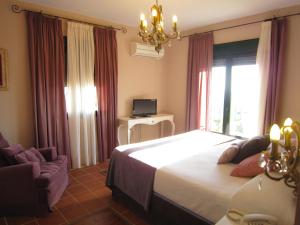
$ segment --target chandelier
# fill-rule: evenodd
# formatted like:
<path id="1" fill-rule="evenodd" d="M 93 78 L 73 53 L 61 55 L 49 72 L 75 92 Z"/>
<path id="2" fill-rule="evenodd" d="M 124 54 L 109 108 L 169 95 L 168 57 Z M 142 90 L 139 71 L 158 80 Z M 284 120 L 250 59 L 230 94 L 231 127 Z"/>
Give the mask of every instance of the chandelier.
<path id="1" fill-rule="evenodd" d="M 173 16 L 172 21 L 172 31 L 170 34 L 166 34 L 164 30 L 164 23 L 163 18 L 162 5 L 158 5 L 158 0 L 156 0 L 156 4 L 151 7 L 151 15 L 150 17 L 151 21 L 151 25 L 152 25 L 150 30 L 148 30 L 148 23 L 146 19 L 145 20 L 145 15 L 142 13 L 140 17 L 139 33 L 138 33 L 142 40 L 145 42 L 155 46 L 155 50 L 159 53 L 159 52 L 162 48 L 162 44 L 168 43 L 170 39 L 176 39 L 174 38 L 180 39 L 180 33 L 177 28 L 177 16 L 175 15 Z"/>
<path id="2" fill-rule="evenodd" d="M 291 118 L 287 118 L 281 128 L 276 124 L 273 125 L 270 132 L 271 148 L 271 152 L 265 151 L 261 156 L 261 165 L 265 170 L 265 174 L 270 178 L 278 181 L 283 180 L 286 185 L 294 189 L 294 193 L 297 194 L 297 190 L 299 183 L 299 172 L 297 167 L 299 159 L 300 147 L 299 148 L 300 134 L 300 123 L 295 121 L 294 123 Z"/>

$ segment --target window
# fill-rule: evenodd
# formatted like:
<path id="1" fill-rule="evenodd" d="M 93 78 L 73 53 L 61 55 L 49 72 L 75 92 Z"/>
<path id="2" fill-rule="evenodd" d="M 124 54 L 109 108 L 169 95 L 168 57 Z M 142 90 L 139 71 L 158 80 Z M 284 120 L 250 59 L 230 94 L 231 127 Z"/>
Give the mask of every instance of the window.
<path id="1" fill-rule="evenodd" d="M 64 45 L 65 67 L 64 86 L 64 90 L 66 105 L 66 109 L 68 114 L 71 113 L 72 109 L 72 102 L 71 93 L 75 97 L 73 101 L 75 101 L 77 106 L 77 111 L 83 113 L 87 114 L 91 114 L 95 112 L 97 112 L 98 108 L 97 96 L 96 87 L 94 86 L 85 86 L 83 87 L 79 85 L 76 89 L 76 90 L 71 91 L 67 84 L 68 63 L 67 36 L 64 36 Z"/>
<path id="2" fill-rule="evenodd" d="M 245 137 L 250 137 L 256 135 L 257 131 L 257 122 L 256 124 L 258 113 L 257 104 L 259 96 L 258 71 L 256 64 L 256 55 L 258 43 L 258 39 L 215 45 L 214 48 L 214 65 L 212 71 L 210 86 L 210 98 L 209 129 L 212 131 L 229 135 Z"/>

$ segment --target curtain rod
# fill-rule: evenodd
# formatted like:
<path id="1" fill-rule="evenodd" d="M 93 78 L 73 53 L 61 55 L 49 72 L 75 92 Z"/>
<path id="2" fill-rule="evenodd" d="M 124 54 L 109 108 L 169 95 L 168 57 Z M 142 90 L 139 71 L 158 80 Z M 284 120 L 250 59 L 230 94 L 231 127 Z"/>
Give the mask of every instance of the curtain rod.
<path id="1" fill-rule="evenodd" d="M 48 17 L 52 17 L 62 19 L 69 21 L 77 22 L 79 23 L 86 24 L 94 26 L 103 28 L 107 28 L 122 31 L 123 33 L 127 33 L 127 28 L 125 27 L 118 27 L 108 26 L 86 22 L 70 18 L 65 17 L 57 16 L 50 14 L 43 13 L 42 11 L 39 12 L 25 9 L 21 9 L 19 5 L 15 4 L 13 4 L 12 6 L 11 4 L 11 9 L 14 13 L 31 12 L 39 13 L 43 15 Z"/>
<path id="2" fill-rule="evenodd" d="M 277 17 L 274 16 L 274 17 L 262 20 L 255 21 L 242 24 L 226 27 L 221 28 L 217 29 L 215 29 L 203 32 L 195 33 L 189 35 L 185 35 L 181 37 L 181 39 L 184 38 L 189 37 L 194 35 L 203 34 L 211 32 L 213 32 L 229 29 L 243 26 L 259 23 L 267 21 L 270 21 L 274 19 L 279 19 L 289 17 L 300 15 L 300 12 L 292 14 L 290 14 L 285 16 Z"/>

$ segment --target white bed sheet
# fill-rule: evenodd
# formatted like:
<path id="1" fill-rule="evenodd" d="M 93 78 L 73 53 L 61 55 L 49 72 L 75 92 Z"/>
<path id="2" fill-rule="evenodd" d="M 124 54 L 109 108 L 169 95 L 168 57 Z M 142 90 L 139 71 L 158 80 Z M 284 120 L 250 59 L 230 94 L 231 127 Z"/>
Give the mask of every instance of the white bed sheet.
<path id="1" fill-rule="evenodd" d="M 142 150 L 131 153 L 129 156 L 139 160 L 147 164 L 157 168 L 154 181 L 154 191 L 169 200 L 215 223 L 224 216 L 232 196 L 239 190 L 241 186 L 250 179 L 231 177 L 230 173 L 234 166 L 230 164 L 222 165 L 217 165 L 217 161 L 224 149 L 237 140 L 231 137 L 210 132 L 206 132 L 197 130 L 183 134 L 161 139 L 123 146 L 119 146 L 116 150 L 123 151 L 134 148 L 142 148 Z"/>
<path id="2" fill-rule="evenodd" d="M 213 222 L 219 221 L 225 214 L 229 206 L 232 196 L 250 179 L 246 178 L 240 178 L 229 176 L 234 166 L 235 165 L 229 164 L 217 165 L 218 158 L 223 151 L 231 143 L 228 143 L 204 149 L 194 156 L 161 168 L 156 171 L 154 182 L 154 191 L 157 193 L 200 216 L 205 218 Z"/>

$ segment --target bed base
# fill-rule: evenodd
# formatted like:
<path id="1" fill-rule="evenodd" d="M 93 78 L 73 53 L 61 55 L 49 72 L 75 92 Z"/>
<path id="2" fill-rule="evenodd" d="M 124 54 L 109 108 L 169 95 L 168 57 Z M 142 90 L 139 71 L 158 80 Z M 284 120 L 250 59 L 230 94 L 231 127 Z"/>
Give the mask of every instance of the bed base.
<path id="1" fill-rule="evenodd" d="M 149 211 L 145 211 L 142 206 L 141 206 L 117 188 L 112 188 L 112 195 L 114 200 L 122 202 L 124 204 L 136 213 L 141 217 L 148 222 L 153 225 L 211 225 L 215 224 L 206 219 L 194 214 L 193 213 L 170 202 L 162 198 L 154 193 L 151 200 L 150 207 Z"/>

